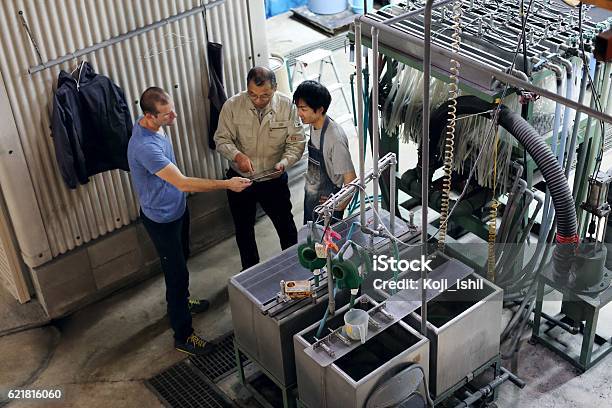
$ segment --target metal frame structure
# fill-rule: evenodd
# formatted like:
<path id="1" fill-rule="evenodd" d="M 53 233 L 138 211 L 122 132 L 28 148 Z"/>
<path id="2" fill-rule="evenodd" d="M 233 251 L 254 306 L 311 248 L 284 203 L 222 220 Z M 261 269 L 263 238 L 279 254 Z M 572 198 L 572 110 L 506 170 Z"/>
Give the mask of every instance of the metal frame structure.
<path id="1" fill-rule="evenodd" d="M 373 73 L 378 77 L 378 64 L 379 42 L 385 48 L 384 54 L 406 55 L 410 59 L 415 60 L 414 55 L 422 52 L 423 89 L 422 162 L 421 186 L 422 225 L 427 225 L 429 180 L 428 181 L 429 159 L 430 81 L 432 74 L 432 53 L 438 59 L 449 61 L 453 59 L 459 62 L 463 67 L 491 77 L 505 84 L 535 93 L 599 120 L 612 123 L 612 116 L 530 83 L 523 73 L 513 71 L 509 73 L 497 67 L 489 66 L 468 55 L 453 53 L 451 49 L 431 42 L 432 9 L 452 2 L 454 0 L 441 0 L 434 4 L 434 0 L 426 0 L 425 7 L 407 12 L 382 22 L 365 15 L 356 18 L 354 26 L 357 82 L 357 125 L 360 144 L 360 182 L 363 187 L 363 165 L 364 150 L 363 141 L 363 97 L 362 64 L 361 60 L 363 37 L 369 37 L 361 31 L 365 27 L 370 29 L 369 38 L 374 55 L 373 62 Z M 424 35 L 411 35 L 397 24 L 422 12 L 424 16 Z M 426 333 L 427 310 L 426 293 L 422 293 L 422 333 Z M 377 115 L 373 115 L 373 150 L 376 158 L 378 145 Z M 377 110 L 378 94 L 378 80 L 374 80 L 372 88 L 372 105 Z M 428 237 L 426 228 L 422 228 L 422 252 L 426 251 L 426 244 Z M 362 213 L 365 206 L 364 193 L 362 188 L 360 200 Z M 469 88 L 474 87 L 475 93 L 482 93 L 478 87 L 468 83 Z M 395 208 L 391 201 L 389 208 Z M 377 188 L 374 192 L 376 197 Z"/>
<path id="2" fill-rule="evenodd" d="M 612 124 L 612 116 L 535 85 L 525 80 L 524 76 L 515 72 L 510 74 L 500 69 L 486 65 L 471 56 L 460 53 L 455 54 L 450 49 L 431 42 L 431 17 L 432 9 L 448 3 L 446 0 L 433 4 L 433 0 L 428 0 L 424 8 L 406 13 L 384 22 L 373 20 L 366 15 L 358 17 L 355 22 L 355 33 L 357 37 L 357 26 L 365 25 L 371 28 L 377 28 L 380 33 L 380 41 L 390 49 L 402 54 L 403 50 L 389 44 L 396 41 L 402 42 L 404 50 L 422 51 L 423 72 L 425 77 L 424 88 L 430 89 L 428 80 L 431 76 L 431 55 L 444 58 L 448 60 L 453 59 L 459 62 L 464 69 L 468 68 L 489 76 L 501 82 L 524 90 L 533 92 L 541 96 L 564 105 L 599 120 Z M 398 27 L 392 26 L 420 12 L 424 12 L 424 33 L 423 38 L 411 35 Z M 423 100 L 424 108 L 429 106 L 429 98 Z M 361 26 L 358 31 L 361 33 Z"/>
<path id="3" fill-rule="evenodd" d="M 360 195 L 360 220 L 359 225 L 363 233 L 370 234 L 370 248 L 374 248 L 374 236 L 388 236 L 382 231 L 383 225 L 379 217 L 378 201 L 374 199 L 373 206 L 374 214 L 373 218 L 374 222 L 372 228 L 367 227 L 365 212 L 365 186 L 373 180 L 374 197 L 378 195 L 378 180 L 386 169 L 390 168 L 391 182 L 394 191 L 396 174 L 395 173 L 397 161 L 394 153 L 390 153 L 379 159 L 378 154 L 378 143 L 374 141 L 373 169 L 365 174 L 365 156 L 362 154 L 365 150 L 363 138 L 359 138 L 360 161 L 359 166 L 359 178 L 344 186 L 336 193 L 329 197 L 327 201 L 316 208 L 315 213 L 323 215 L 325 227 L 331 225 L 332 217 L 335 208 L 352 197 L 358 188 Z M 329 312 L 332 317 L 335 312 L 335 302 L 333 294 L 334 288 L 333 278 L 327 280 L 329 301 Z M 395 239 L 395 223 L 396 216 L 394 211 L 390 211 L 389 226 L 392 235 L 391 239 Z M 331 270 L 332 253 L 328 250 L 326 270 Z M 363 129 L 363 121 L 362 114 L 358 114 L 358 127 Z M 363 112 L 363 101 L 361 96 L 358 101 L 359 112 Z M 391 197 L 392 209 L 395 205 L 395 193 Z M 375 141 L 379 135 L 375 129 Z M 376 89 L 379 84 L 375 83 Z"/>
<path id="4" fill-rule="evenodd" d="M 501 373 L 502 368 L 501 361 L 501 356 L 498 354 L 497 356 L 488 361 L 480 367 L 472 372 L 472 373 L 463 380 L 452 387 L 443 393 L 434 400 L 434 406 L 439 404 L 446 400 L 451 396 L 457 391 L 466 385 L 474 378 L 478 376 L 486 371 L 490 368 L 493 368 L 494 372 L 494 378 L 498 377 Z M 496 401 L 498 393 L 498 389 L 494 388 L 492 394 L 490 401 Z"/>
<path id="5" fill-rule="evenodd" d="M 513 71 L 509 73 L 495 66 L 489 66 L 468 55 L 453 52 L 448 48 L 431 42 L 432 9 L 451 2 L 453 0 L 443 0 L 436 3 L 432 0 L 426 0 L 424 8 L 408 12 L 383 22 L 377 21 L 365 15 L 359 17 L 355 20 L 354 29 L 357 81 L 357 125 L 359 142 L 360 170 L 359 175 L 360 197 L 360 212 L 362 216 L 362 227 L 364 224 L 365 192 L 364 153 L 363 96 L 362 61 L 364 36 L 369 39 L 373 53 L 372 71 L 376 78 L 379 74 L 378 64 L 379 44 L 383 46 L 385 54 L 405 55 L 415 62 L 415 50 L 422 50 L 423 92 L 423 108 L 421 157 L 422 161 L 421 187 L 422 223 L 421 248 L 425 256 L 428 237 L 426 225 L 428 224 L 429 160 L 430 83 L 432 73 L 432 52 L 438 59 L 455 60 L 469 69 L 513 87 L 532 92 L 586 115 L 594 119 L 612 123 L 612 116 L 573 100 L 530 83 L 526 75 Z M 593 341 L 595 337 L 594 323 L 599 309 L 590 302 L 584 301 L 593 307 L 592 318 L 587 326 L 580 359 L 571 363 L 581 364 L 587 368 L 599 360 L 612 349 L 603 349 L 592 355 Z M 372 81 L 372 114 L 373 162 L 378 163 L 378 79 Z M 422 36 L 412 35 L 393 25 L 422 12 L 424 16 L 424 31 Z M 427 297 L 423 286 L 421 314 L 421 332 L 426 335 L 427 313 Z M 389 203 L 390 213 L 394 215 L 395 203 L 394 185 L 389 191 L 393 196 Z M 499 358 L 492 362 L 496 367 L 496 376 L 500 374 Z M 541 312 L 541 296 L 539 296 L 535 312 Z M 374 197 L 378 196 L 378 180 L 375 180 Z M 537 314 L 536 329 L 539 333 L 540 314 Z M 544 283 L 540 282 L 537 293 L 543 292 Z M 409 57 L 402 50 L 411 50 Z M 373 172 L 379 174 L 375 164 Z M 420 279 L 427 278 L 424 271 Z M 378 204 L 374 199 L 374 208 Z M 444 394 L 441 399 L 448 397 Z M 473 85 L 468 82 L 467 86 Z"/>
<path id="6" fill-rule="evenodd" d="M 532 339 L 544 345 L 583 372 L 592 367 L 612 352 L 612 339 L 603 338 L 596 333 L 599 311 L 612 301 L 612 286 L 595 296 L 583 295 L 569 292 L 543 273 L 538 279 L 534 317 Z M 573 307 L 579 308 L 583 311 L 586 324 L 580 326 L 579 330 L 574 333 L 571 327 L 563 322 L 564 313 L 551 317 L 543 313 L 544 293 L 547 286 L 559 292 L 564 294 L 564 301 L 571 302 Z M 547 332 L 552 326 L 557 326 L 571 334 L 582 334 L 582 340 L 579 354 L 572 350 L 566 342 L 562 342 Z M 595 343 L 600 347 L 594 350 Z M 543 317 L 548 322 L 542 322 Z"/>
<path id="7" fill-rule="evenodd" d="M 238 370 L 238 374 L 241 384 L 249 389 L 257 401 L 264 406 L 269 406 L 269 403 L 254 389 L 249 384 L 246 380 L 243 363 L 241 358 L 241 354 L 245 355 L 247 358 L 261 370 L 262 374 L 269 378 L 281 391 L 283 400 L 283 408 L 292 408 L 297 405 L 297 401 L 295 397 L 291 395 L 293 391 L 297 389 L 297 384 L 286 386 L 261 365 L 256 363 L 256 360 L 238 344 L 238 343 L 234 338 L 233 345 L 234 343 L 235 358 Z"/>

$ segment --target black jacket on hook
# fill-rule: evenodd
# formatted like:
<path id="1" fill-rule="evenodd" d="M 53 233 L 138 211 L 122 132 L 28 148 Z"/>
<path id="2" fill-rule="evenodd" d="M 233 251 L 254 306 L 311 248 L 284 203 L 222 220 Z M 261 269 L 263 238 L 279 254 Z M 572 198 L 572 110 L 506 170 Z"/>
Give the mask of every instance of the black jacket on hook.
<path id="1" fill-rule="evenodd" d="M 83 62 L 72 75 L 65 71 L 61 71 L 58 78 L 57 90 L 55 94 L 51 127 L 57 161 L 61 174 L 69 188 L 76 189 L 77 183 L 86 184 L 89 176 L 112 169 L 129 170 L 127 159 L 127 147 L 133 125 L 123 90 L 105 76 L 96 74 L 89 63 Z"/>
<path id="2" fill-rule="evenodd" d="M 210 42 L 207 45 L 209 80 L 209 92 L 208 96 L 210 103 L 210 111 L 209 134 L 208 142 L 211 149 L 215 149 L 216 145 L 214 139 L 214 135 L 218 126 L 218 122 L 221 109 L 227 98 L 223 83 L 223 71 L 222 44 Z"/>

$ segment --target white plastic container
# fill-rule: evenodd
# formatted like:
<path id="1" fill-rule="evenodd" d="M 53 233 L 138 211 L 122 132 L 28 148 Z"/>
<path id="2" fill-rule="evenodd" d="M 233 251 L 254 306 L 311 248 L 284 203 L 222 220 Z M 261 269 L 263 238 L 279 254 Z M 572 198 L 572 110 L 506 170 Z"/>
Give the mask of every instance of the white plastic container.
<path id="1" fill-rule="evenodd" d="M 345 321 L 344 330 L 348 337 L 354 340 L 360 340 L 363 345 L 367 336 L 368 324 L 369 319 L 369 315 L 366 311 L 359 309 L 350 309 L 344 316 L 344 323 Z"/>

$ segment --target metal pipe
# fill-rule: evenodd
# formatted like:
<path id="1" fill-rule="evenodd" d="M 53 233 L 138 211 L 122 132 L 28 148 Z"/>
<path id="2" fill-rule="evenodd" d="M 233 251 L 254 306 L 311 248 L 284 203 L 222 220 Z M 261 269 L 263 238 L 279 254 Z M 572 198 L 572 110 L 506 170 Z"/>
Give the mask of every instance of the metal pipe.
<path id="1" fill-rule="evenodd" d="M 574 335 L 579 333 L 579 327 L 574 327 L 546 313 L 542 312 L 541 311 L 541 316 L 545 319 L 553 324 Z"/>
<path id="2" fill-rule="evenodd" d="M 355 190 L 359 188 L 360 183 L 358 179 L 356 179 L 345 185 L 336 193 L 330 197 L 322 204 L 316 207 L 314 211 L 318 214 L 324 214 L 327 209 L 333 210 L 333 209 L 338 207 L 338 205 L 353 195 Z M 378 164 L 379 171 L 384 172 L 390 165 L 391 161 L 395 159 L 395 153 L 389 153 L 382 157 L 384 158 L 379 159 Z M 364 186 L 374 179 L 373 171 L 369 170 L 364 176 Z M 365 224 L 363 224 L 364 228 Z"/>
<path id="3" fill-rule="evenodd" d="M 612 114 L 612 91 L 609 91 L 608 96 L 606 103 L 606 105 L 605 112 L 608 114 Z M 612 63 L 608 63 L 608 64 L 612 64 Z"/>
<path id="4" fill-rule="evenodd" d="M 575 115 L 573 128 L 567 155 L 567 161 L 565 167 L 565 177 L 569 179 L 569 175 L 576 151 L 577 137 L 580 126 L 582 112 L 577 111 Z M 578 103 L 581 104 L 583 103 L 586 91 L 588 81 L 589 63 L 587 59 L 587 63 L 583 65 L 581 83 L 579 94 Z"/>
<path id="5" fill-rule="evenodd" d="M 560 141 L 557 156 L 560 165 L 563 166 L 564 162 L 569 126 L 571 111 L 570 107 L 566 106 L 564 112 L 563 122 Z M 571 62 L 561 57 L 557 57 L 557 60 L 559 60 L 565 68 L 566 72 L 566 98 L 573 99 L 573 93 L 575 73 L 575 67 Z"/>
<path id="6" fill-rule="evenodd" d="M 334 316 L 335 312 L 334 281 L 332 271 L 332 259 L 331 252 L 329 249 L 327 252 L 327 257 L 326 268 L 327 272 L 328 294 L 328 307 L 329 315 Z M 325 213 L 325 225 L 327 229 L 331 225 L 332 217 L 332 210 L 327 209 Z"/>
<path id="7" fill-rule="evenodd" d="M 423 71 L 424 78 L 423 85 L 423 100 L 422 129 L 423 133 L 421 138 L 422 148 L 422 165 L 421 178 L 422 188 L 421 195 L 422 199 L 421 250 L 421 254 L 423 257 L 427 256 L 427 250 L 426 245 L 428 238 L 427 230 L 428 216 L 429 165 L 429 131 L 430 109 L 430 95 L 431 63 L 431 18 L 432 14 L 433 0 L 427 0 L 424 12 L 424 38 Z M 425 285 L 425 280 L 428 276 L 423 267 L 421 273 L 421 333 L 426 337 L 427 331 L 427 291 Z"/>
<path id="8" fill-rule="evenodd" d="M 582 236 L 581 231 L 581 224 L 582 217 L 578 216 L 582 211 L 580 207 L 581 199 L 581 192 L 583 189 L 581 183 L 585 180 L 583 180 L 587 165 L 586 161 L 590 137 L 593 118 L 589 116 L 584 133 L 583 140 L 574 175 L 573 194 L 576 204 L 576 211 L 578 218 L 578 232 L 580 236 Z M 600 79 L 601 67 L 601 62 L 596 62 L 595 67 L 593 85 L 592 91 L 595 90 Z M 590 105 L 594 107 L 595 105 L 595 99 L 592 95 L 591 98 Z"/>
<path id="9" fill-rule="evenodd" d="M 514 163 L 511 163 L 512 167 L 515 169 L 514 180 L 512 183 L 512 186 L 510 190 L 509 198 L 505 206 L 504 211 L 502 215 L 502 222 L 497 234 L 498 237 L 502 236 L 504 232 L 508 227 L 509 222 L 503 222 L 503 220 L 509 219 L 508 213 L 512 207 L 512 203 L 518 198 L 518 195 L 514 193 L 518 189 L 520 180 L 523 172 L 524 167 Z M 512 176 L 512 173 L 509 174 Z"/>
<path id="10" fill-rule="evenodd" d="M 503 83 L 519 88 L 536 93 L 542 97 L 557 101 L 576 110 L 584 113 L 593 118 L 607 122 L 612 124 L 612 116 L 598 111 L 592 108 L 581 104 L 528 82 L 520 79 L 512 75 L 494 67 L 482 63 L 468 56 L 458 53 L 454 53 L 448 49 L 436 44 L 431 44 L 431 31 L 427 34 L 429 45 L 429 51 L 424 53 L 424 57 L 423 66 L 430 65 L 431 51 L 450 59 L 456 60 L 463 66 L 473 68 L 483 73 L 489 75 Z M 388 26 L 380 22 L 368 19 L 366 24 L 378 27 L 381 32 L 393 35 L 406 42 L 412 44 L 419 46 L 424 41 L 417 37 L 403 32 L 393 27 Z M 364 15 L 357 19 L 364 21 Z M 426 54 L 430 63 L 425 62 Z M 428 24 L 431 25 L 431 18 Z"/>
<path id="11" fill-rule="evenodd" d="M 605 136 L 605 131 L 599 123 L 596 123 L 592 131 L 592 136 L 590 136 L 589 150 L 585 165 L 585 170 L 582 174 L 582 177 L 586 179 L 590 175 L 595 175 L 595 171 L 599 165 L 597 163 L 597 159 L 601 151 L 602 158 L 603 160 L 603 148 L 602 143 Z M 594 89 L 592 93 L 592 99 L 596 99 L 594 97 L 595 89 L 600 98 L 600 108 L 605 111 L 605 107 L 601 105 L 603 92 L 610 87 L 610 72 L 612 68 L 612 64 L 604 64 L 603 77 L 594 83 Z M 588 189 L 585 183 L 581 187 L 578 198 L 581 204 L 585 199 L 586 201 Z M 579 217 L 579 221 L 584 221 L 586 213 L 582 210 Z M 588 224 L 585 222 L 580 224 L 583 232 L 585 232 Z"/>
<path id="12" fill-rule="evenodd" d="M 420 14 L 425 11 L 425 7 L 401 14 L 388 20 L 384 21 L 384 24 L 390 25 L 391 24 L 402 21 L 406 19 Z M 437 8 L 441 6 L 454 1 L 455 0 L 441 0 L 431 7 L 432 9 Z"/>
<path id="13" fill-rule="evenodd" d="M 396 202 L 396 170 L 397 160 L 395 155 L 393 155 L 393 159 L 390 164 L 389 171 L 390 176 L 389 185 L 389 201 L 390 223 L 390 231 L 392 235 L 395 235 L 395 224 Z"/>
<path id="14" fill-rule="evenodd" d="M 373 26 L 371 30 L 373 55 L 372 62 L 372 94 L 370 106 L 370 110 L 372 123 L 372 161 L 374 178 L 373 189 L 373 206 L 374 210 L 373 225 L 373 229 L 377 230 L 380 222 L 378 215 L 379 204 L 378 200 L 379 194 L 379 183 L 380 177 L 378 165 L 379 155 L 379 134 L 378 109 L 379 77 L 378 72 L 379 68 L 378 59 L 379 55 L 378 50 L 378 29 Z"/>
<path id="15" fill-rule="evenodd" d="M 195 7 L 189 10 L 161 20 L 130 31 L 124 34 L 119 35 L 74 52 L 66 54 L 63 56 L 28 68 L 28 73 L 33 74 L 72 60 L 118 43 L 139 35 L 183 19 L 220 5 L 226 2 L 224 0 L 213 0 L 205 5 Z"/>
<path id="16" fill-rule="evenodd" d="M 529 78 L 527 74 L 522 71 L 512 68 L 512 71 L 511 69 L 510 74 L 516 77 L 525 81 L 529 81 Z"/>
<path id="17" fill-rule="evenodd" d="M 364 131 L 363 126 L 363 80 L 362 53 L 361 30 L 361 23 L 359 19 L 355 19 L 355 55 L 357 82 L 357 133 L 359 144 L 359 183 L 360 187 L 359 191 L 360 197 L 360 221 L 361 225 L 366 225 L 365 210 L 365 145 L 363 135 Z"/>
<path id="18" fill-rule="evenodd" d="M 466 391 L 467 394 L 465 399 L 457 404 L 454 408 L 466 408 L 470 407 L 477 402 L 484 399 L 494 392 L 494 390 L 508 380 L 509 380 L 519 388 L 524 388 L 526 383 L 509 371 L 502 367 L 500 370 L 502 373 L 500 376 L 496 377 L 489 383 L 475 392 L 471 393 Z"/>
<path id="19" fill-rule="evenodd" d="M 604 86 L 602 95 L 601 96 L 601 107 L 604 112 L 609 113 L 610 108 L 609 106 L 609 102 L 612 98 L 612 92 L 610 92 L 610 86 L 606 87 Z M 604 71 L 608 73 L 606 77 L 609 81 L 612 68 L 612 62 L 608 62 L 607 61 L 606 66 Z"/>

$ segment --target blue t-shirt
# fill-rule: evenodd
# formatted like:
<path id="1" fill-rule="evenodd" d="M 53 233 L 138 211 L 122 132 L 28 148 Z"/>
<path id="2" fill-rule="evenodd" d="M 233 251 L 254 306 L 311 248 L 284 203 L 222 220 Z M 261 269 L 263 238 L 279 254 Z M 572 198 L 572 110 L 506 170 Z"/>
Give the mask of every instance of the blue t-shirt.
<path id="1" fill-rule="evenodd" d="M 171 163 L 176 164 L 174 153 L 169 138 L 164 134 L 157 133 L 143 127 L 139 124 L 140 118 L 135 123 L 128 146 L 128 161 L 133 183 L 139 198 L 141 208 L 146 217 L 158 223 L 167 223 L 179 219 L 184 213 L 186 206 L 186 194 L 154 174 Z"/>

